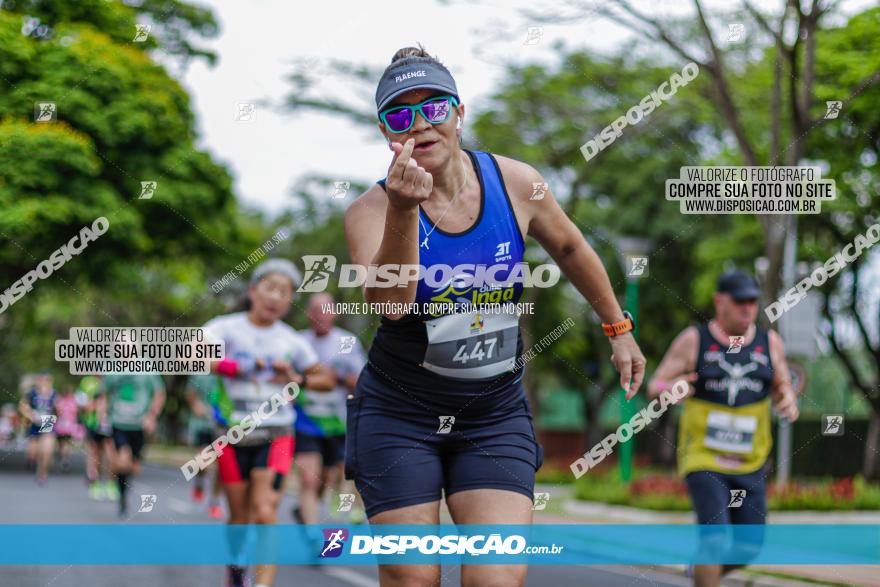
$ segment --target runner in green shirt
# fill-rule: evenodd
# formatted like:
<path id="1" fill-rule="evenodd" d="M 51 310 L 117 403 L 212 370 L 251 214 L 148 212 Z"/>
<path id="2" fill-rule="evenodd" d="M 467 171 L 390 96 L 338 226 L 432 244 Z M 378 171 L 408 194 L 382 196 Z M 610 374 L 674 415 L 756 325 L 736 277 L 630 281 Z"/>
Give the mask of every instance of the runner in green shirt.
<path id="1" fill-rule="evenodd" d="M 95 375 L 87 375 L 80 380 L 76 394 L 77 402 L 81 409 L 81 419 L 87 430 L 86 441 L 87 456 L 86 463 L 86 473 L 89 486 L 89 497 L 96 500 L 107 499 L 114 500 L 118 499 L 118 491 L 115 483 L 109 479 L 109 471 L 113 455 L 112 430 L 106 415 L 105 397 L 101 388 L 101 378 Z"/>
<path id="2" fill-rule="evenodd" d="M 217 403 L 220 383 L 219 377 L 215 375 L 193 375 L 187 380 L 186 397 L 190 409 L 188 421 L 188 434 L 193 445 L 200 450 L 212 443 L 215 437 L 214 420 L 212 416 L 212 406 Z M 208 470 L 212 470 L 212 486 L 208 510 L 210 517 L 220 519 L 224 517 L 223 511 L 219 503 L 219 497 L 221 485 L 217 476 L 218 467 L 213 464 L 207 468 L 200 469 L 195 479 L 195 484 L 192 490 L 192 497 L 195 502 L 200 503 L 204 500 L 204 481 Z"/>
<path id="3" fill-rule="evenodd" d="M 119 492 L 119 516 L 125 516 L 127 509 L 126 494 L 129 484 L 129 476 L 139 475 L 142 449 L 146 438 L 155 431 L 157 418 L 164 404 L 166 387 L 158 374 L 116 374 L 105 376 L 102 382 L 102 390 L 107 394 L 107 413 L 112 429 L 112 436 L 116 451 L 113 468 L 116 475 Z"/>

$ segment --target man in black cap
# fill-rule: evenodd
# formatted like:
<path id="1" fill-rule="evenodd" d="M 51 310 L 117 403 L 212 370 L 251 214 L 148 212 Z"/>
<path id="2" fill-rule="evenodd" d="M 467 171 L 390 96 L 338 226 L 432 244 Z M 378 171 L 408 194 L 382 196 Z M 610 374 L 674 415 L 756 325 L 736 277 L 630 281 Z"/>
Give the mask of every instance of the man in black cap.
<path id="1" fill-rule="evenodd" d="M 760 548 L 763 536 L 760 526 L 766 523 L 765 467 L 772 445 L 770 403 L 774 404 L 779 415 L 792 421 L 798 418 L 797 400 L 791 385 L 782 339 L 777 333 L 756 326 L 760 289 L 751 275 L 733 270 L 720 276 L 714 296 L 715 317 L 704 324 L 688 327 L 676 337 L 649 383 L 648 395 L 653 398 L 683 378 L 690 384 L 691 394 L 683 403 L 677 448 L 678 471 L 685 479 L 701 531 L 701 544 L 696 560 L 699 564 L 693 567 L 694 584 L 700 587 L 720 585 L 722 576 L 744 564 L 720 564 L 724 562 L 743 563 L 752 558 Z M 743 524 L 752 526 L 734 532 L 732 546 L 719 525 Z"/>

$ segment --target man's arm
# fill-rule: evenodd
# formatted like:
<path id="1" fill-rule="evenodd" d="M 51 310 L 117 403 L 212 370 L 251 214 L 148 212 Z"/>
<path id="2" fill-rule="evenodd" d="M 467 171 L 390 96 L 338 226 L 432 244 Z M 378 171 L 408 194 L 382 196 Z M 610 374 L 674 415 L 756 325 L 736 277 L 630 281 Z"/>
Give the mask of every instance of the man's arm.
<path id="1" fill-rule="evenodd" d="M 683 379 L 687 381 L 692 395 L 694 391 L 693 384 L 697 377 L 695 371 L 696 357 L 699 346 L 699 334 L 696 327 L 691 326 L 680 333 L 674 340 L 650 380 L 648 386 L 648 397 L 652 399 L 658 396 L 664 391 L 670 389 L 679 380 Z"/>
<path id="2" fill-rule="evenodd" d="M 205 417 L 208 413 L 207 408 L 198 391 L 188 386 L 185 394 L 188 405 L 193 414 L 198 417 Z"/>
<path id="3" fill-rule="evenodd" d="M 39 418 L 36 418 L 36 412 L 31 407 L 28 400 L 27 396 L 25 396 L 20 399 L 19 406 L 19 410 L 22 416 L 33 422 L 39 421 Z"/>
<path id="4" fill-rule="evenodd" d="M 358 380 L 361 372 L 367 362 L 366 353 L 362 345 L 359 340 L 355 337 L 355 344 L 349 359 L 346 363 L 348 367 L 347 371 L 344 376 L 340 378 L 341 383 L 346 387 L 349 392 L 354 392 Z"/>
<path id="5" fill-rule="evenodd" d="M 94 399 L 93 408 L 96 414 L 97 419 L 99 423 L 105 421 L 107 417 L 107 397 L 106 393 L 97 393 Z"/>
<path id="6" fill-rule="evenodd" d="M 149 415 L 153 417 L 154 419 L 158 417 L 161 412 L 165 402 L 166 397 L 165 386 L 160 376 L 156 375 L 154 382 L 154 392 L 150 409 Z"/>
<path id="7" fill-rule="evenodd" d="M 315 363 L 304 370 L 307 376 L 308 389 L 318 391 L 331 391 L 335 388 L 336 382 L 335 374 L 327 367 L 319 363 Z"/>
<path id="8" fill-rule="evenodd" d="M 771 396 L 779 415 L 786 418 L 792 422 L 796 421 L 799 415 L 796 395 L 791 385 L 790 374 L 785 355 L 784 344 L 781 337 L 776 331 L 769 330 L 769 350 L 772 363 L 774 367 L 774 375 Z"/>
<path id="9" fill-rule="evenodd" d="M 158 417 L 164 405 L 166 395 L 165 390 L 164 383 L 159 375 L 155 375 L 152 382 L 153 388 L 153 394 L 150 407 L 148 412 L 143 419 L 142 424 L 144 432 L 148 435 L 152 435 L 156 428 Z"/>

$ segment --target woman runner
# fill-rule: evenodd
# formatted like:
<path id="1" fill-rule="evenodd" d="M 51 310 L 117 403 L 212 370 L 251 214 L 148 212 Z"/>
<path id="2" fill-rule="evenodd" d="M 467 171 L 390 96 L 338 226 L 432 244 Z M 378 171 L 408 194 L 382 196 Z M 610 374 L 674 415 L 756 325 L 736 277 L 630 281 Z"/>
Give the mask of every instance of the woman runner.
<path id="1" fill-rule="evenodd" d="M 424 278 L 401 287 L 364 286 L 366 302 L 415 303 L 481 301 L 517 302 L 523 291 L 522 283 L 504 284 L 523 258 L 525 235 L 531 235 L 540 243 L 597 313 L 611 339 L 612 359 L 629 398 L 637 392 L 644 375 L 645 360 L 630 332 L 633 321 L 621 311 L 602 263 L 547 188 L 541 198 L 534 198 L 535 186 L 547 187 L 541 175 L 528 164 L 488 153 L 461 149 L 460 138 L 465 111 L 450 71 L 421 47 L 398 50 L 379 81 L 376 98 L 379 128 L 394 154 L 386 177 L 363 194 L 346 210 L 345 227 L 352 262 L 358 265 L 502 265 L 492 281 L 481 287 L 462 285 L 460 272 L 434 288 Z M 371 524 L 437 524 L 443 495 L 455 524 L 531 524 L 535 472 L 543 462 L 516 360 L 523 352 L 517 314 L 466 312 L 435 317 L 423 314 L 385 314 L 369 351 L 369 360 L 347 405 L 346 477 L 356 480 Z M 462 585 L 481 587 L 523 585 L 526 565 L 467 565 L 462 568 Z M 439 585 L 440 565 L 381 565 L 380 578 L 382 586 Z"/>
<path id="2" fill-rule="evenodd" d="M 247 311 L 216 317 L 204 326 L 207 337 L 225 343 L 225 359 L 212 365 L 212 370 L 222 376 L 214 413 L 219 426 L 218 434 L 226 434 L 247 416 L 253 414 L 274 396 L 285 393 L 286 386 L 292 382 L 311 389 L 332 390 L 336 379 L 322 367 L 315 352 L 300 334 L 281 320 L 290 310 L 295 289 L 301 282 L 300 273 L 291 262 L 280 259 L 270 259 L 258 266 L 252 274 L 248 291 L 249 306 Z M 219 474 L 229 506 L 229 524 L 276 524 L 277 510 L 294 454 L 293 407 L 285 400 L 284 405 L 243 438 L 223 448 L 218 458 Z M 227 586 L 232 587 L 248 587 L 246 569 L 240 565 L 230 565 L 227 570 Z M 256 587 L 268 587 L 273 584 L 277 570 L 276 565 L 256 565 Z M 232 544 L 237 552 L 242 544 Z"/>

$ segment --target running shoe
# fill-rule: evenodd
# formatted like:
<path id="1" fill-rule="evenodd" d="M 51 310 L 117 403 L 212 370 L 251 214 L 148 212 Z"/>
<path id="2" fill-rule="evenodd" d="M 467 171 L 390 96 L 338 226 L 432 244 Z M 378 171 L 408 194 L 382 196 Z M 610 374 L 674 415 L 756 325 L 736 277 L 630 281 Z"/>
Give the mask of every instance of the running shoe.
<path id="1" fill-rule="evenodd" d="M 353 508 L 350 513 L 349 519 L 349 523 L 358 525 L 366 522 L 366 516 L 365 511 L 361 508 Z"/>
<path id="2" fill-rule="evenodd" d="M 291 514 L 295 522 L 299 524 L 305 524 L 304 520 L 302 517 L 300 509 L 298 506 L 294 506 L 292 510 Z"/>
<path id="3" fill-rule="evenodd" d="M 46 475 L 37 475 L 36 480 L 36 482 L 39 486 L 43 487 L 47 485 L 48 483 L 48 479 Z"/>
<path id="4" fill-rule="evenodd" d="M 103 499 L 104 495 L 101 484 L 98 482 L 93 482 L 89 484 L 88 492 L 90 499 L 99 501 Z"/>
<path id="5" fill-rule="evenodd" d="M 221 506 L 217 504 L 209 505 L 208 512 L 209 516 L 214 519 L 221 519 L 225 518 L 223 510 Z"/>
<path id="6" fill-rule="evenodd" d="M 192 488 L 191 495 L 192 500 L 197 503 L 202 503 L 204 499 L 204 492 L 203 488 L 197 486 Z"/>
<path id="7" fill-rule="evenodd" d="M 104 481 L 104 499 L 111 501 L 115 501 L 119 499 L 119 490 L 116 483 L 110 480 Z"/>
<path id="8" fill-rule="evenodd" d="M 250 587 L 250 584 L 246 576 L 246 567 L 231 565 L 227 565 L 227 577 L 226 587 Z"/>

